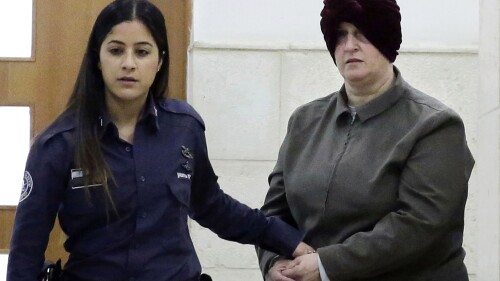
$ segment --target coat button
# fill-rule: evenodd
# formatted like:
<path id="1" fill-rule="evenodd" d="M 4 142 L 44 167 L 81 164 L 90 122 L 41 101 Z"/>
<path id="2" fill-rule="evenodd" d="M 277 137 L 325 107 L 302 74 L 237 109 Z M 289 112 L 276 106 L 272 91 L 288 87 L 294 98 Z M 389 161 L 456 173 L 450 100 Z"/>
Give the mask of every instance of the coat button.
<path id="1" fill-rule="evenodd" d="M 141 182 L 145 182 L 146 180 L 147 179 L 143 176 L 141 176 L 140 179 Z"/>

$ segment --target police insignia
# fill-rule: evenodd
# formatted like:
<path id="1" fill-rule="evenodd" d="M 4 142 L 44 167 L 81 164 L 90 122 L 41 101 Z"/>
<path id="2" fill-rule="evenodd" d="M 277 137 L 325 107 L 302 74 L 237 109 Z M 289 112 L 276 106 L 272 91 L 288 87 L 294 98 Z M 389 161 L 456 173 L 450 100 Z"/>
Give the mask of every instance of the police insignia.
<path id="1" fill-rule="evenodd" d="M 188 161 L 186 161 L 186 163 L 181 166 L 188 172 L 191 172 L 192 170 L 192 169 Z"/>
<path id="2" fill-rule="evenodd" d="M 193 159 L 193 155 L 191 149 L 183 145 L 182 147 L 181 145 L 181 152 L 184 157 L 188 159 Z"/>
<path id="3" fill-rule="evenodd" d="M 33 182 L 31 174 L 27 171 L 26 170 L 24 174 L 22 190 L 20 200 L 19 202 L 21 202 L 27 198 L 30 194 L 32 190 L 33 186 Z"/>

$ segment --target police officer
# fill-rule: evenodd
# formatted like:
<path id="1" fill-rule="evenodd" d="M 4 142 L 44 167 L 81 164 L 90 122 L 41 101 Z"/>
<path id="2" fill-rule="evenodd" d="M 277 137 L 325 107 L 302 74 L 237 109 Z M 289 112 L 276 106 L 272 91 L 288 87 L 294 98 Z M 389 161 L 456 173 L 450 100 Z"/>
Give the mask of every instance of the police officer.
<path id="1" fill-rule="evenodd" d="M 22 194 L 16 215 L 9 258 L 7 281 L 34 281 L 42 266 L 49 235 L 57 215 L 63 230 L 68 237 L 64 245 L 70 256 L 64 268 L 63 279 L 75 281 L 106 280 L 169 280 L 184 281 L 199 280 L 201 268 L 189 235 L 187 220 L 188 215 L 224 239 L 256 245 L 289 257 L 305 253 L 312 249 L 300 241 L 303 234 L 278 219 L 265 217 L 260 211 L 249 208 L 222 192 L 208 158 L 202 118 L 185 102 L 161 98 L 167 89 L 169 60 L 166 30 L 163 15 L 154 5 L 145 0 L 116 0 L 103 9 L 95 22 L 75 86 L 66 110 L 42 133 L 34 141 L 27 161 Z"/>

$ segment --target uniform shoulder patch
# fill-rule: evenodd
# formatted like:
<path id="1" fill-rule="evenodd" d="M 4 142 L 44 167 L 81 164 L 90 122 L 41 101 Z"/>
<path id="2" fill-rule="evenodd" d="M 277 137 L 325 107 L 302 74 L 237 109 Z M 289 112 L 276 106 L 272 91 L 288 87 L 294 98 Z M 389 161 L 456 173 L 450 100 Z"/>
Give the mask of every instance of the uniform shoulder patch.
<path id="1" fill-rule="evenodd" d="M 33 188 L 33 182 L 31 174 L 27 171 L 25 171 L 23 179 L 22 191 L 21 192 L 20 202 L 24 201 L 25 199 L 29 197 Z"/>
<path id="2" fill-rule="evenodd" d="M 194 108 L 190 105 L 184 101 L 173 99 L 167 98 L 165 99 L 160 99 L 158 102 L 159 106 L 165 111 L 175 113 L 188 115 L 194 118 L 205 128 L 204 122 L 202 118 Z"/>
<path id="3" fill-rule="evenodd" d="M 74 115 L 71 113 L 65 112 L 58 116 L 55 121 L 50 124 L 37 138 L 37 141 L 43 144 L 56 135 L 63 132 L 74 129 L 76 126 L 76 121 Z"/>

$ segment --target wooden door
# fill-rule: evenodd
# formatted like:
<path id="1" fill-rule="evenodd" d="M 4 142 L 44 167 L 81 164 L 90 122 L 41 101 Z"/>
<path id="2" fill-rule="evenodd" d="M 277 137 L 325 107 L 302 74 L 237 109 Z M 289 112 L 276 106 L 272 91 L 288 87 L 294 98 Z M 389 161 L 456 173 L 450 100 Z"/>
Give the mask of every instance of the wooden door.
<path id="1" fill-rule="evenodd" d="M 111 1 L 107 0 L 87 0 L 83 1 L 63 0 L 36 0 L 35 15 L 35 61 L 0 61 L 0 105 L 25 105 L 31 107 L 32 121 L 32 137 L 39 133 L 54 120 L 57 115 L 62 111 L 71 92 L 83 55 L 91 28 L 99 12 Z M 185 100 L 186 94 L 186 79 L 187 49 L 189 44 L 192 7 L 192 0 L 149 0 L 161 9 L 166 18 L 169 40 L 171 65 L 168 96 Z M 8 252 L 15 211 L 15 207 L 0 206 L 0 252 Z M 68 258 L 62 246 L 66 238 L 57 224 L 52 232 L 46 254 L 46 259 L 55 260 L 62 257 L 64 261 Z"/>

